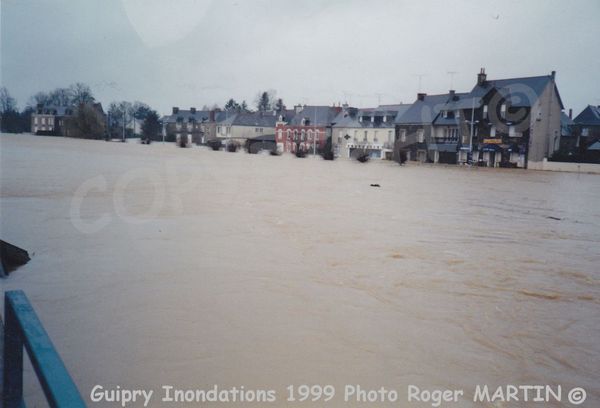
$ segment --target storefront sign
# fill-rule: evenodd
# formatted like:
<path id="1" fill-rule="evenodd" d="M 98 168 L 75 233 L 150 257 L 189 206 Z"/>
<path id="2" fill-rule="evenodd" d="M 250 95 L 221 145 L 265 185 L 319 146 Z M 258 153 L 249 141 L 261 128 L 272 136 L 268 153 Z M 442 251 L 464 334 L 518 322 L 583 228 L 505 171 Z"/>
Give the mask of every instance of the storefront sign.
<path id="1" fill-rule="evenodd" d="M 502 139 L 500 138 L 490 138 L 488 139 L 483 139 L 483 143 L 486 144 L 502 144 Z"/>

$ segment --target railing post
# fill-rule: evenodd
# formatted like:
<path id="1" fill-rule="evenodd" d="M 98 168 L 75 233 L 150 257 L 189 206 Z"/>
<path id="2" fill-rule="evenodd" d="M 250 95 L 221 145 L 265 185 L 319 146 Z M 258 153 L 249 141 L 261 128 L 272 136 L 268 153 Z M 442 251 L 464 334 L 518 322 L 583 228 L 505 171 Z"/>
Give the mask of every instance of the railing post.
<path id="1" fill-rule="evenodd" d="M 3 359 L 4 363 L 3 374 L 3 381 L 4 381 L 2 393 L 3 406 L 6 408 L 18 408 L 22 406 L 23 398 L 23 337 L 16 318 L 15 312 L 9 303 L 8 297 L 5 297 L 5 309 L 4 348 Z"/>

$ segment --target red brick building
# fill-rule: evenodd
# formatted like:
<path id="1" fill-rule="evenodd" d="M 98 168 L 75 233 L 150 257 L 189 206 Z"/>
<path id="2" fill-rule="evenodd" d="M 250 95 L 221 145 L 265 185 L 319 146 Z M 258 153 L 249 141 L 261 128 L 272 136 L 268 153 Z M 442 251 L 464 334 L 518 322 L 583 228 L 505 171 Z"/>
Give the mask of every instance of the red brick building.
<path id="1" fill-rule="evenodd" d="M 298 150 L 302 150 L 308 153 L 319 152 L 323 149 L 328 136 L 330 136 L 332 122 L 342 108 L 327 106 L 303 106 L 297 105 L 287 118 L 281 115 L 276 123 L 275 134 L 276 138 L 277 148 L 280 152 L 288 152 L 293 153 Z"/>

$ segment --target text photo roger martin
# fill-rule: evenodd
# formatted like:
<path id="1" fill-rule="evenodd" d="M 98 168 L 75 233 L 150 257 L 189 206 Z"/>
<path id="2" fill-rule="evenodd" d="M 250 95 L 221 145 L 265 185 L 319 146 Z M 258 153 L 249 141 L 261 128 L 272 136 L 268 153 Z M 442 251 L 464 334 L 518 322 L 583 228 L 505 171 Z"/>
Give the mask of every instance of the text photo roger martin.
<path id="1" fill-rule="evenodd" d="M 244 0 L 1 0 L 0 15 L 0 407 L 260 407 L 542 408 L 600 407 L 600 6 L 599 0 Z"/>

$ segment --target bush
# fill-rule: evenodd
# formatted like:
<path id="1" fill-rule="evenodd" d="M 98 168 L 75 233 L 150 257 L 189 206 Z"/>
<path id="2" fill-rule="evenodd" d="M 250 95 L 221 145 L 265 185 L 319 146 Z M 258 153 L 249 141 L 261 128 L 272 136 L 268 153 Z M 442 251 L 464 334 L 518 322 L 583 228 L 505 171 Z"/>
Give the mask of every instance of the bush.
<path id="1" fill-rule="evenodd" d="M 304 150 L 300 149 L 296 150 L 296 154 L 295 152 L 296 157 L 301 158 L 305 158 L 306 156 L 306 152 Z"/>
<path id="2" fill-rule="evenodd" d="M 335 156 L 333 152 L 331 151 L 325 151 L 327 152 L 323 152 L 322 156 L 324 160 L 334 160 L 335 158 Z"/>
<path id="3" fill-rule="evenodd" d="M 221 140 L 215 139 L 207 141 L 207 145 L 214 151 L 218 151 L 222 148 L 222 144 Z"/>
<path id="4" fill-rule="evenodd" d="M 235 142 L 231 142 L 227 144 L 227 151 L 230 152 L 236 152 L 238 151 L 240 147 L 239 143 Z"/>

